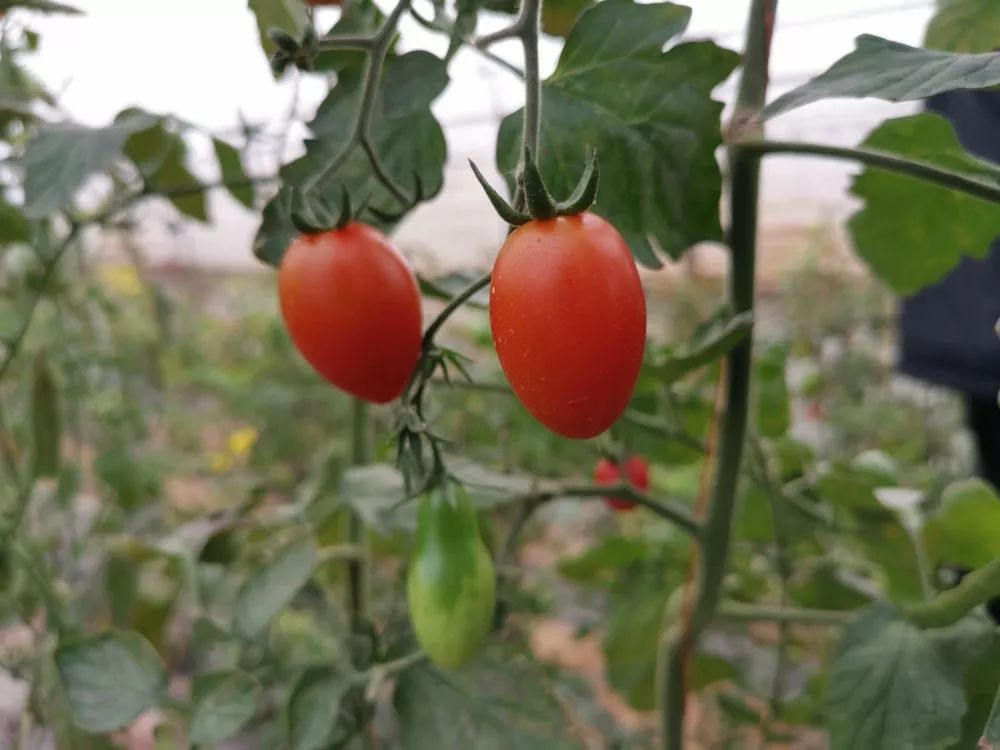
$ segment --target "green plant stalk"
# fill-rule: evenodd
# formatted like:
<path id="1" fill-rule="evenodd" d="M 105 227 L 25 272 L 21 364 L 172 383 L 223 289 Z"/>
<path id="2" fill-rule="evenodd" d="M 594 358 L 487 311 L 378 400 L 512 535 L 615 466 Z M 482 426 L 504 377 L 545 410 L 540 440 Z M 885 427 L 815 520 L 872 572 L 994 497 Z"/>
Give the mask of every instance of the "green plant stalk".
<path id="1" fill-rule="evenodd" d="M 793 574 L 793 570 L 789 553 L 790 542 L 783 505 L 784 501 L 783 491 L 779 482 L 772 471 L 770 460 L 762 440 L 755 434 L 750 436 L 748 443 L 765 485 L 774 534 L 774 563 L 779 576 L 780 596 L 780 606 L 785 608 L 788 598 L 788 583 Z M 775 717 L 779 708 L 779 701 L 783 690 L 786 655 L 789 631 L 788 621 L 778 621 L 779 634 L 775 650 L 776 656 L 775 667 L 769 696 L 770 712 L 770 720 Z"/>
<path id="2" fill-rule="evenodd" d="M 939 594 L 928 602 L 911 606 L 904 609 L 905 616 L 919 628 L 942 628 L 956 623 L 977 607 L 1000 595 L 1000 557 L 966 575 L 958 586 Z"/>
<path id="3" fill-rule="evenodd" d="M 363 521 L 356 510 L 351 509 L 349 517 L 348 539 L 350 544 L 356 549 L 356 554 L 349 558 L 347 563 L 348 579 L 348 602 L 352 631 L 358 632 L 367 613 L 368 593 L 368 570 L 369 564 L 365 530 Z M 362 466 L 370 461 L 370 442 L 368 426 L 368 412 L 367 403 L 360 399 L 353 399 L 352 404 L 352 446 L 351 463 L 355 466 Z"/>
<path id="4" fill-rule="evenodd" d="M 699 634 L 711 620 L 720 601 L 730 545 L 737 486 L 749 414 L 753 332 L 731 349 L 726 359 L 725 403 L 720 425 L 720 437 L 713 489 L 701 534 L 697 594 L 687 633 L 669 627 L 661 639 L 658 661 L 658 690 L 660 703 L 661 743 L 664 750 L 683 750 L 683 720 L 686 696 L 686 671 L 689 652 L 695 648 Z M 729 300 L 733 314 L 752 313 L 754 305 L 756 245 L 760 167 L 758 155 L 730 149 L 730 218 L 728 242 L 730 249 Z M 743 70 L 736 102 L 736 121 L 752 118 L 763 106 L 766 96 L 770 42 L 778 0 L 752 0 L 746 38 Z"/>
<path id="5" fill-rule="evenodd" d="M 778 154 L 821 157 L 854 161 L 873 167 L 907 176 L 954 190 L 991 202 L 1000 203 L 1000 186 L 982 181 L 924 162 L 870 149 L 843 147 L 803 142 L 756 140 L 746 140 L 735 143 L 734 146 L 750 154 L 761 156 Z"/>

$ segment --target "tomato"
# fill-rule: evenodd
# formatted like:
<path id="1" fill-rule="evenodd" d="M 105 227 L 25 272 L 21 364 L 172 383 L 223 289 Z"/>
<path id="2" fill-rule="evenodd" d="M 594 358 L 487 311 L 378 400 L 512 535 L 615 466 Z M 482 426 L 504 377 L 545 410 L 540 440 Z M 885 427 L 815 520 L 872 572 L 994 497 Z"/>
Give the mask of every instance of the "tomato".
<path id="1" fill-rule="evenodd" d="M 648 490 L 650 484 L 648 463 L 642 456 L 630 456 L 624 464 L 624 475 L 628 483 L 640 490 L 644 491 Z M 600 458 L 595 466 L 594 475 L 594 482 L 599 485 L 610 485 L 619 484 L 622 480 L 623 473 L 620 466 L 605 458 Z M 618 497 L 604 497 L 605 503 L 615 511 L 628 511 L 633 509 L 636 504 L 626 498 Z"/>
<path id="2" fill-rule="evenodd" d="M 407 582 L 407 596 L 411 619 L 418 642 L 434 664 L 449 668 L 461 666 L 473 656 L 492 626 L 495 606 L 495 573 L 491 559 L 479 533 L 477 516 L 469 498 L 461 488 L 451 486 L 421 498 L 415 547 L 409 568 Z"/>
<path id="3" fill-rule="evenodd" d="M 281 312 L 292 340 L 307 361 L 329 382 L 354 396 L 377 403 L 387 403 L 400 395 L 420 357 L 422 320 L 421 301 L 415 276 L 407 263 L 383 234 L 365 224 L 351 223 L 341 229 L 299 236 L 287 249 L 279 268 L 279 292 Z"/>
<path id="4" fill-rule="evenodd" d="M 623 238 L 611 224 L 593 213 L 531 221 L 512 232 L 501 248 L 494 266 L 490 294 L 490 321 L 498 358 L 517 397 L 533 416 L 552 431 L 569 438 L 586 439 L 605 431 L 623 412 L 633 392 L 642 361 L 645 342 L 646 316 L 644 294 L 633 258 Z"/>

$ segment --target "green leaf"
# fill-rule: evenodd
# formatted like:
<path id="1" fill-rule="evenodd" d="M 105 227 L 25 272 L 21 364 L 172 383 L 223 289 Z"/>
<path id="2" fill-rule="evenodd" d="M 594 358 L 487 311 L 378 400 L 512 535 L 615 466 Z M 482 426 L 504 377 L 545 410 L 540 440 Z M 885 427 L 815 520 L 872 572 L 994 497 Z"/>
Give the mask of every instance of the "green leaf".
<path id="1" fill-rule="evenodd" d="M 207 221 L 205 194 L 198 181 L 185 166 L 187 148 L 181 136 L 171 130 L 165 122 L 161 120 L 150 127 L 135 133 L 129 137 L 124 146 L 124 152 L 137 166 L 150 192 L 164 194 L 173 205 L 183 214 L 200 221 Z M 174 194 L 179 190 L 184 190 L 183 194 Z"/>
<path id="2" fill-rule="evenodd" d="M 200 674 L 194 678 L 192 693 L 193 710 L 189 728 L 189 741 L 195 744 L 220 742 L 237 733 L 254 715 L 262 688 L 252 676 L 244 672 L 234 670 Z"/>
<path id="3" fill-rule="evenodd" d="M 0 0 L 0 11 L 5 11 L 17 8 L 22 8 L 43 13 L 60 13 L 73 15 L 82 14 L 82 11 L 69 5 L 51 0 Z"/>
<path id="4" fill-rule="evenodd" d="M 690 372 L 705 366 L 724 356 L 749 335 L 753 326 L 753 317 L 750 312 L 734 316 L 727 315 L 714 317 L 705 328 L 697 333 L 686 352 L 670 353 L 666 361 L 653 363 L 648 369 L 664 384 L 674 382 Z"/>
<path id="5" fill-rule="evenodd" d="M 402 750 L 427 750 L 431 748 L 474 748 L 478 750 L 562 750 L 578 746 L 570 739 L 560 703 L 553 694 L 543 669 L 527 656 L 507 650 L 496 649 L 493 653 L 488 652 L 458 671 L 443 671 L 427 663 L 422 663 L 408 669 L 399 676 L 394 696 Z"/>
<path id="6" fill-rule="evenodd" d="M 1000 745 L 1000 688 L 999 686 L 997 692 L 990 716 L 987 721 L 980 744 L 980 747 L 984 750 L 996 750 Z"/>
<path id="7" fill-rule="evenodd" d="M 293 687 L 288 700 L 288 731 L 291 750 L 317 750 L 327 746 L 336 726 L 341 701 L 350 685 L 344 676 L 329 668 L 316 668 L 305 672 Z"/>
<path id="8" fill-rule="evenodd" d="M 213 144 L 220 167 L 222 181 L 226 183 L 227 189 L 234 199 L 249 209 L 254 209 L 254 191 L 243 168 L 239 151 L 228 143 L 217 138 L 213 138 Z"/>
<path id="9" fill-rule="evenodd" d="M 276 46 L 268 37 L 268 31 L 272 28 L 282 29 L 296 38 L 300 38 L 308 23 L 305 3 L 301 0 L 249 0 L 248 7 L 256 18 L 260 40 L 264 53 L 269 56 L 276 50 Z"/>
<path id="10" fill-rule="evenodd" d="M 59 473 L 60 453 L 61 423 L 59 405 L 59 395 L 52 371 L 45 356 L 40 354 L 34 360 L 31 399 L 32 437 L 33 449 L 32 478 L 57 477 Z"/>
<path id="11" fill-rule="evenodd" d="M 164 696 L 167 685 L 167 676 L 164 664 L 148 641 L 135 632 L 112 631 L 101 635 L 70 641 L 60 645 L 56 653 L 56 661 L 60 677 L 69 701 L 75 723 L 85 730 L 100 733 L 107 732 L 126 726 L 145 710 L 157 705 Z"/>
<path id="12" fill-rule="evenodd" d="M 0 198 L 0 244 L 28 241 L 30 236 L 29 227 L 27 220 L 19 208 L 12 205 Z"/>
<path id="13" fill-rule="evenodd" d="M 979 89 L 1000 85 L 1000 54 L 958 54 L 917 48 L 871 35 L 857 37 L 855 49 L 817 77 L 778 98 L 763 110 L 762 117 L 769 118 L 819 100 L 833 98 L 876 98 L 893 102 L 923 100 L 935 94 L 957 89 Z"/>
<path id="14" fill-rule="evenodd" d="M 954 746 L 956 750 L 979 747 L 978 743 L 985 736 L 994 746 L 987 745 L 983 750 L 997 750 L 1000 746 L 1000 737 L 997 733 L 997 714 L 996 705 L 998 690 L 1000 690 L 1000 634 L 996 634 L 989 648 L 968 670 L 965 681 L 965 691 L 969 707 L 962 721 L 962 735 L 960 741 Z M 991 740 L 990 735 L 991 730 L 993 735 Z"/>
<path id="15" fill-rule="evenodd" d="M 941 278 L 964 257 L 985 258 L 993 241 L 1000 232 L 1000 211 L 990 202 L 905 176 L 868 168 L 854 178 L 851 192 L 864 202 L 864 207 L 851 218 L 849 226 L 856 251 L 877 275 L 897 292 L 908 295 Z M 863 147 L 895 154 L 939 166 L 994 185 L 1000 182 L 1000 168 L 971 156 L 961 146 L 950 123 L 936 114 L 924 113 L 885 121 L 866 138 Z"/>
<path id="16" fill-rule="evenodd" d="M 924 528 L 925 541 L 933 564 L 959 565 L 974 569 L 982 566 L 1000 556 L 1000 499 L 990 485 L 979 479 L 970 479 L 951 484 L 944 491 L 940 506 Z"/>
<path id="17" fill-rule="evenodd" d="M 287 546 L 271 560 L 252 571 L 238 592 L 233 619 L 235 630 L 245 638 L 252 639 L 262 634 L 275 616 L 286 606 L 311 577 L 316 563 L 316 550 L 311 540 L 303 540 Z"/>
<path id="18" fill-rule="evenodd" d="M 419 189 L 424 200 L 434 197 L 442 188 L 446 148 L 443 131 L 430 110 L 430 105 L 447 85 L 448 78 L 444 62 L 423 50 L 387 59 L 374 110 L 370 135 L 374 148 L 387 172 L 413 198 Z M 305 156 L 285 166 L 280 173 L 284 187 L 264 210 L 264 219 L 254 244 L 254 253 L 267 263 L 278 265 L 288 244 L 299 234 L 289 219 L 290 188 L 303 188 L 350 144 L 356 123 L 362 72 L 352 67 L 344 71 L 308 126 L 315 138 L 307 142 Z M 354 146 L 350 155 L 336 173 L 311 194 L 338 207 L 345 189 L 356 206 L 366 200 L 373 206 L 393 212 L 403 208 L 379 181 L 363 149 Z M 391 225 L 372 219 L 370 223 L 387 230 Z"/>
<path id="19" fill-rule="evenodd" d="M 995 51 L 1000 44 L 1000 7 L 992 0 L 938 0 L 938 9 L 927 28 L 923 45 L 936 49 L 965 53 L 982 53 Z"/>
<path id="20" fill-rule="evenodd" d="M 788 351 L 787 345 L 773 345 L 763 350 L 758 356 L 755 368 L 756 413 L 755 426 L 761 436 L 775 438 L 785 434 L 790 426 L 790 405 L 785 373 Z"/>
<path id="21" fill-rule="evenodd" d="M 619 585 L 613 590 L 603 643 L 608 682 L 636 710 L 652 710 L 655 705 L 656 679 L 656 654 L 664 620 L 665 609 L 671 589 L 662 574 L 656 575 L 652 569 L 626 569 L 622 574 Z"/>
<path id="22" fill-rule="evenodd" d="M 431 279 L 423 276 L 418 276 L 419 287 L 422 295 L 431 298 L 449 301 L 477 280 L 483 276 L 482 272 L 472 271 L 456 271 L 443 276 Z M 489 298 L 489 287 L 487 286 L 476 293 L 466 304 L 470 307 L 482 309 L 487 309 Z"/>
<path id="23" fill-rule="evenodd" d="M 27 143 L 24 156 L 24 169 L 25 213 L 32 218 L 43 218 L 67 207 L 86 179 L 93 174 L 106 171 L 121 155 L 126 140 L 134 133 L 152 126 L 157 121 L 154 116 L 141 112 L 134 112 L 105 128 L 94 128 L 71 123 L 53 123 L 40 126 L 37 135 Z"/>
<path id="24" fill-rule="evenodd" d="M 646 560 L 651 556 L 648 545 L 639 540 L 618 536 L 610 536 L 604 538 L 595 546 L 578 556 L 560 561 L 558 567 L 560 574 L 568 578 L 581 582 L 591 582 L 604 579 L 609 572 L 614 573 L 622 566 L 632 563 Z"/>
<path id="25" fill-rule="evenodd" d="M 835 610 L 853 610 L 858 609 L 869 603 L 870 599 L 858 591 L 856 587 L 846 582 L 838 566 L 827 560 L 821 560 L 807 570 L 803 570 L 804 566 L 799 565 L 788 587 L 788 598 L 796 605 L 807 608 Z"/>
<path id="26" fill-rule="evenodd" d="M 979 620 L 967 621 L 945 630 L 921 630 L 901 618 L 891 606 L 880 603 L 874 605 L 860 618 L 844 630 L 832 668 L 828 693 L 829 727 L 832 750 L 942 750 L 958 740 L 966 701 L 963 686 L 966 669 L 989 646 L 989 627 Z"/>
<path id="27" fill-rule="evenodd" d="M 543 83 L 540 169 L 556 198 L 568 197 L 580 176 L 589 149 L 597 149 L 602 179 L 594 211 L 612 222 L 627 241 L 636 259 L 650 267 L 661 266 L 654 247 L 675 258 L 697 241 L 722 239 L 719 218 L 721 179 L 714 153 L 720 144 L 720 117 L 722 105 L 711 98 L 711 91 L 729 76 L 739 61 L 737 55 L 710 42 L 683 43 L 663 52 L 663 46 L 686 29 L 691 10 L 671 3 L 638 4 L 629 0 L 606 0 L 585 11 L 569 35 L 554 73 Z M 513 177 L 520 155 L 522 116 L 520 110 L 504 119 L 498 136 L 497 163 L 513 191 Z"/>
<path id="28" fill-rule="evenodd" d="M 328 33 L 336 35 L 373 35 L 378 30 L 385 19 L 385 15 L 372 0 L 342 0 L 340 17 Z M 359 72 L 364 65 L 368 55 L 362 50 L 321 50 L 315 60 L 316 71 L 333 71 L 340 75 L 350 67 Z"/>

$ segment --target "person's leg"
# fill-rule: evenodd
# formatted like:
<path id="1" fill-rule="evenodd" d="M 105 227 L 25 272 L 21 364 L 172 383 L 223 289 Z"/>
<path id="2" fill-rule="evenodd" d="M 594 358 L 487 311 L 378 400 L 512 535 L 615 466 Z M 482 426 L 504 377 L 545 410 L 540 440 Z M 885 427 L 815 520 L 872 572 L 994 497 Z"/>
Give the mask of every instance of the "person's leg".
<path id="1" fill-rule="evenodd" d="M 974 436 L 978 451 L 980 475 L 1000 490 L 1000 407 L 996 397 L 990 397 L 967 395 L 966 399 L 968 424 Z"/>

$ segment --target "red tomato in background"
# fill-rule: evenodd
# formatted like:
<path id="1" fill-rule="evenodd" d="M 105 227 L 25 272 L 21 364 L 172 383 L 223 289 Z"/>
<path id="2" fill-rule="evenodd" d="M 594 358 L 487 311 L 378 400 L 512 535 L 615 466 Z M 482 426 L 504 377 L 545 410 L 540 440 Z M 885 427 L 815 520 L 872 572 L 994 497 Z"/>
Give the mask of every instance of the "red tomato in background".
<path id="1" fill-rule="evenodd" d="M 643 491 L 648 490 L 650 484 L 648 463 L 642 456 L 630 456 L 624 464 L 624 475 L 628 483 Z M 600 458 L 595 466 L 594 475 L 594 482 L 599 485 L 612 485 L 621 483 L 623 474 L 620 466 L 605 458 Z M 634 509 L 636 504 L 626 498 L 616 497 L 604 497 L 605 503 L 615 511 L 628 511 Z"/>
<path id="2" fill-rule="evenodd" d="M 301 236 L 288 247 L 279 268 L 279 294 L 282 316 L 293 341 L 306 360 L 332 384 L 354 396 L 377 403 L 387 403 L 400 395 L 412 373 L 420 355 L 422 331 L 421 301 L 415 276 L 405 260 L 382 233 L 365 224 L 351 223 L 342 229 Z"/>
<path id="3" fill-rule="evenodd" d="M 646 310 L 643 290 L 632 255 L 617 229 L 596 214 L 587 213 L 543 221 L 532 221 L 515 230 L 501 246 L 493 271 L 490 295 L 490 322 L 496 350 L 503 370 L 520 401 L 537 420 L 562 437 L 588 439 L 606 430 L 621 414 L 632 395 L 642 362 L 646 329 Z"/>

